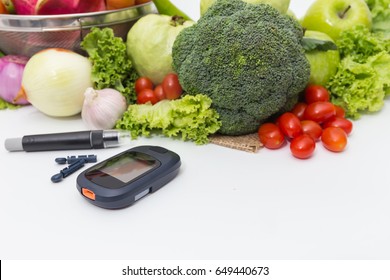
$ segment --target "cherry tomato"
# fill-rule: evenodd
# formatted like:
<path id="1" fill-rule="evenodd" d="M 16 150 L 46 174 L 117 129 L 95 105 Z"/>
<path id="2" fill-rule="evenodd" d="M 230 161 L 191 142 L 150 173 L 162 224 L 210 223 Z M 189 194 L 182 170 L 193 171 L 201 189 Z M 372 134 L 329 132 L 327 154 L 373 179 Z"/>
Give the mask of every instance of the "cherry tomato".
<path id="1" fill-rule="evenodd" d="M 316 144 L 312 137 L 306 134 L 303 134 L 293 139 L 292 140 L 290 144 L 290 150 L 294 157 L 301 159 L 305 159 L 310 157 L 313 153 L 315 149 Z"/>
<path id="2" fill-rule="evenodd" d="M 308 120 L 312 120 L 319 123 L 322 123 L 335 116 L 336 114 L 336 110 L 333 104 L 329 102 L 325 102 L 319 101 L 318 102 L 310 103 L 307 107 L 304 114 L 304 119 Z"/>
<path id="3" fill-rule="evenodd" d="M 304 118 L 304 112 L 307 106 L 307 104 L 302 102 L 298 102 L 293 108 L 291 112 L 297 116 L 298 118 L 298 119 L 302 121 Z"/>
<path id="4" fill-rule="evenodd" d="M 154 104 L 158 102 L 159 100 L 154 93 L 155 92 L 151 89 L 145 88 L 147 89 L 143 89 L 137 96 L 137 104 L 144 104 L 148 102 L 149 102 L 152 104 Z"/>
<path id="5" fill-rule="evenodd" d="M 260 126 L 258 130 L 258 134 L 260 141 L 266 148 L 273 149 L 277 149 L 281 147 L 285 142 L 285 138 L 279 127 L 276 124 L 272 123 L 265 123 Z"/>
<path id="6" fill-rule="evenodd" d="M 343 129 L 346 133 L 348 135 L 350 134 L 353 128 L 353 124 L 350 120 L 343 118 L 338 117 L 334 117 L 324 123 L 323 124 L 323 128 L 332 127 L 339 127 Z"/>
<path id="7" fill-rule="evenodd" d="M 345 118 L 345 111 L 341 106 L 335 105 L 334 105 L 336 112 L 336 116 L 338 117 Z"/>
<path id="8" fill-rule="evenodd" d="M 135 90 L 138 95 L 143 89 L 153 89 L 153 83 L 149 78 L 145 77 L 141 77 L 137 79 L 135 83 Z"/>
<path id="9" fill-rule="evenodd" d="M 303 120 L 302 122 L 301 120 L 301 125 L 303 134 L 306 134 L 312 137 L 314 141 L 318 141 L 320 138 L 322 134 L 322 128 L 318 123 L 311 120 Z"/>
<path id="10" fill-rule="evenodd" d="M 310 85 L 305 89 L 304 94 L 305 100 L 308 104 L 320 101 L 326 102 L 330 100 L 330 95 L 328 91 L 325 87 L 318 85 Z"/>
<path id="11" fill-rule="evenodd" d="M 287 112 L 283 114 L 278 118 L 278 124 L 280 129 L 284 135 L 290 138 L 294 138 L 302 134 L 302 130 L 300 121 L 297 116 L 290 112 Z"/>
<path id="12" fill-rule="evenodd" d="M 322 135 L 321 139 L 324 146 L 327 149 L 334 152 L 340 152 L 344 150 L 347 144 L 347 135 L 344 130 L 338 127 L 329 127 L 324 129 Z"/>
<path id="13" fill-rule="evenodd" d="M 154 90 L 154 93 L 156 97 L 160 100 L 166 99 L 166 97 L 162 87 L 162 85 L 157 85 Z"/>
<path id="14" fill-rule="evenodd" d="M 165 94 L 167 99 L 171 99 L 170 100 L 179 98 L 183 91 L 183 90 L 179 82 L 178 76 L 176 74 L 172 73 L 167 75 L 166 75 L 162 83 L 163 90 Z"/>

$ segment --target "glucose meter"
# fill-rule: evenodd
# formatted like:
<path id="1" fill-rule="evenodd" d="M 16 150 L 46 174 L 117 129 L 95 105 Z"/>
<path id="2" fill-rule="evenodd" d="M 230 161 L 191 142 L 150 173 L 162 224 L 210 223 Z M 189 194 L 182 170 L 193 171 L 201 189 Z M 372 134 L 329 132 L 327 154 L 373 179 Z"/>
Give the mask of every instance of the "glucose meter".
<path id="1" fill-rule="evenodd" d="M 162 187 L 171 180 L 178 174 L 181 163 L 180 158 L 176 153 L 159 146 L 138 146 L 125 151 L 99 163 L 84 171 L 77 177 L 77 188 L 82 195 L 91 203 L 102 208 L 115 209 L 127 207 L 146 195 L 154 192 Z"/>

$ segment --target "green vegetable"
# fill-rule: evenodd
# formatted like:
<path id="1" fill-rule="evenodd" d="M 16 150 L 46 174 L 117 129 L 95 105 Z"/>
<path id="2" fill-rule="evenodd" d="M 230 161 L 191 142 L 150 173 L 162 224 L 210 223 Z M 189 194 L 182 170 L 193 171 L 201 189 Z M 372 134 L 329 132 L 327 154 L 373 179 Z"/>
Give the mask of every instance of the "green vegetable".
<path id="1" fill-rule="evenodd" d="M 127 103 L 131 104 L 135 102 L 136 98 L 134 87 L 135 80 L 139 77 L 132 64 L 130 59 L 127 55 L 126 49 L 126 45 L 120 37 L 115 37 L 113 30 L 110 28 L 105 28 L 101 29 L 94 27 L 89 34 L 87 34 L 81 43 L 81 47 L 88 53 L 89 58 L 92 63 L 92 77 L 93 87 L 96 89 L 112 88 L 117 90 L 125 96 Z"/>
<path id="2" fill-rule="evenodd" d="M 303 35 L 303 30 L 296 20 L 280 13 L 274 8 L 269 5 L 261 4 L 255 5 L 246 3 L 240 0 L 217 0 L 198 21 L 195 25 L 189 27 L 180 32 L 175 41 L 172 53 L 174 71 L 178 74 L 180 83 L 187 94 L 203 93 L 212 99 L 212 105 L 219 113 L 222 124 L 219 133 L 229 135 L 242 135 L 257 131 L 259 125 L 274 114 L 292 108 L 287 108 L 296 102 L 298 95 L 304 88 L 309 80 L 310 72 L 310 65 L 305 56 L 301 43 Z"/>
<path id="3" fill-rule="evenodd" d="M 217 112 L 210 108 L 211 104 L 211 99 L 204 95 L 199 94 L 194 96 L 186 96 L 180 99 L 172 100 L 163 100 L 152 106 L 150 103 L 139 105 L 140 104 L 130 105 L 121 120 L 117 121 L 116 128 L 130 131 L 133 138 L 141 135 L 148 136 L 157 129 L 164 135 L 170 137 L 181 137 L 182 140 L 192 140 L 199 144 L 203 144 L 208 143 L 208 135 L 215 133 L 219 129 L 220 125 Z"/>
<path id="4" fill-rule="evenodd" d="M 186 20 L 192 20 L 189 16 L 177 7 L 169 0 L 153 0 L 153 2 L 157 9 L 159 13 L 160 14 L 170 16 L 178 16 L 182 17 Z"/>
<path id="5" fill-rule="evenodd" d="M 331 102 L 344 108 L 347 116 L 356 119 L 360 117 L 360 111 L 377 112 L 383 107 L 385 95 L 390 94 L 390 55 L 384 51 L 376 55 L 369 57 L 365 63 L 359 63 L 354 61 L 350 56 L 343 59 L 336 74 L 331 80 L 328 86 L 331 92 Z"/>
<path id="6" fill-rule="evenodd" d="M 336 44 L 333 41 L 329 40 L 323 40 L 314 38 L 304 37 L 302 40 L 302 44 L 306 52 L 307 51 L 323 51 L 336 50 L 338 49 Z"/>
<path id="7" fill-rule="evenodd" d="M 7 109 L 15 109 L 20 107 L 19 105 L 15 105 L 7 102 L 0 98 L 0 110 Z"/>
<path id="8" fill-rule="evenodd" d="M 179 33 L 185 28 L 193 24 L 193 21 L 186 21 L 181 17 L 156 14 L 149 14 L 138 20 L 133 26 L 128 33 L 126 42 L 127 48 L 127 53 L 131 60 L 135 69 L 140 76 L 145 76 L 152 80 L 153 84 L 157 85 L 161 83 L 166 75 L 173 72 L 172 67 L 172 46 L 178 33 Z"/>
<path id="9" fill-rule="evenodd" d="M 373 33 L 366 27 L 359 25 L 349 30 L 347 30 L 341 33 L 339 40 L 338 39 L 337 43 L 341 58 L 342 57 L 352 56 L 354 61 L 364 63 L 369 57 L 377 54 L 383 51 L 390 52 L 390 40 L 385 38 L 382 33 Z"/>
<path id="10" fill-rule="evenodd" d="M 375 32 L 382 32 L 387 33 L 387 36 L 389 39 L 390 35 L 390 0 L 366 0 L 366 2 L 370 9 L 372 15 L 373 21 L 372 31 Z"/>
<path id="11" fill-rule="evenodd" d="M 355 28 L 342 32 L 340 38 L 337 42 L 340 52 L 342 58 L 336 74 L 330 81 L 327 86 L 331 93 L 331 101 L 336 104 L 344 108 L 347 116 L 356 119 L 360 117 L 362 112 L 375 112 L 380 110 L 383 106 L 385 97 L 390 94 L 390 41 L 385 39 L 382 33 L 373 33 L 365 27 L 357 26 Z"/>

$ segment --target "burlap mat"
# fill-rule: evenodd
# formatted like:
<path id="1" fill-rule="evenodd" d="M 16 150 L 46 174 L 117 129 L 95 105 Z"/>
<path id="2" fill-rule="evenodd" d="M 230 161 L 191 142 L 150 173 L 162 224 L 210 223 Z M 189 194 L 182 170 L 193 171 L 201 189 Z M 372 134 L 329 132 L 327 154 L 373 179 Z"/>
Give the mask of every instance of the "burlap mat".
<path id="1" fill-rule="evenodd" d="M 263 146 L 261 142 L 260 143 L 258 135 L 259 134 L 256 133 L 247 135 L 239 136 L 232 136 L 218 135 L 214 135 L 210 136 L 210 143 L 216 144 L 222 146 L 247 152 L 254 153 L 258 152 L 261 147 Z"/>

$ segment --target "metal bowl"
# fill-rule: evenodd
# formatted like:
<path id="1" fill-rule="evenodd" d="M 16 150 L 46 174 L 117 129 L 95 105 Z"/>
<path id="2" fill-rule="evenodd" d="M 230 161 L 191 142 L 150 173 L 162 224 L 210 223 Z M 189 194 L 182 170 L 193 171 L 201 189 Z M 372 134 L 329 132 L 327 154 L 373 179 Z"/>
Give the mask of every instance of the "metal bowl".
<path id="1" fill-rule="evenodd" d="M 152 13 L 158 13 L 152 1 L 147 3 L 123 9 L 99 12 L 61 15 L 40 16 L 10 15 L 0 15 L 0 49 L 3 53 L 8 54 L 24 55 L 30 57 L 37 52 L 43 49 L 50 48 L 62 48 L 69 49 L 81 54 L 85 54 L 80 47 L 80 43 L 83 39 L 90 31 L 92 27 L 108 27 L 112 28 L 116 36 L 120 37 L 125 41 L 128 32 L 134 23 L 142 16 Z"/>

